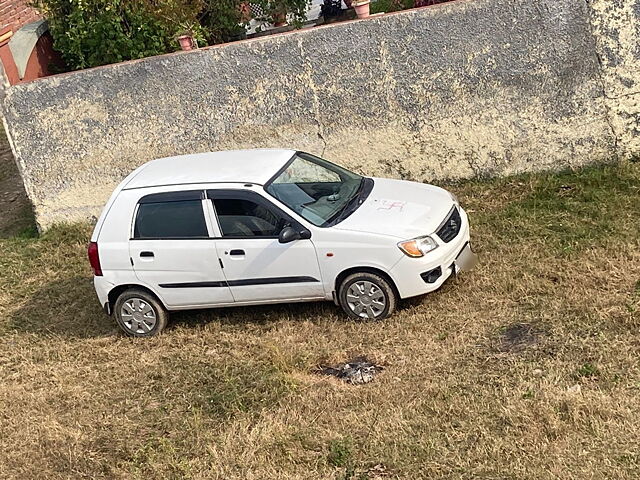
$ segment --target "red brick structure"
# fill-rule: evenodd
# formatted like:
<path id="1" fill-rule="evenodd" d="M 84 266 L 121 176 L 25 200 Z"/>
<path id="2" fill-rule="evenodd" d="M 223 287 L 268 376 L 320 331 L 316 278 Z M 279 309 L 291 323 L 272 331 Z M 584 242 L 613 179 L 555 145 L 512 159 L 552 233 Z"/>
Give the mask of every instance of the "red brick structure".
<path id="1" fill-rule="evenodd" d="M 7 27 L 15 32 L 20 29 L 23 25 L 39 20 L 42 18 L 38 11 L 29 5 L 29 0 L 0 0 L 0 29 L 4 30 Z"/>
<path id="2" fill-rule="evenodd" d="M 52 64 L 60 64 L 60 57 L 53 51 L 53 42 L 47 27 L 38 11 L 29 5 L 30 0 L 0 0 L 0 60 L 5 77 L 11 85 L 49 75 L 48 67 Z"/>

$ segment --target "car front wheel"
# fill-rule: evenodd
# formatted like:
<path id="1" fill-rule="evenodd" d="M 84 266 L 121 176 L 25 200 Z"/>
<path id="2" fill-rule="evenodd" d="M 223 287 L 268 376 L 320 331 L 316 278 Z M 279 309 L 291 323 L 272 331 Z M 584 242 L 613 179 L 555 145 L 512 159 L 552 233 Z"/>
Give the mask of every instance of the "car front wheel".
<path id="1" fill-rule="evenodd" d="M 367 272 L 361 272 L 352 274 L 346 277 L 339 287 L 338 296 L 340 305 L 345 312 L 352 318 L 360 320 L 381 320 L 391 315 L 395 309 L 397 301 L 396 295 L 392 287 L 388 281 L 379 275 Z"/>
<path id="2" fill-rule="evenodd" d="M 115 302 L 114 312 L 118 325 L 128 336 L 141 337 L 151 337 L 157 335 L 166 327 L 168 319 L 168 314 L 161 303 L 152 295 L 145 291 L 140 289 L 130 289 L 122 293 Z"/>

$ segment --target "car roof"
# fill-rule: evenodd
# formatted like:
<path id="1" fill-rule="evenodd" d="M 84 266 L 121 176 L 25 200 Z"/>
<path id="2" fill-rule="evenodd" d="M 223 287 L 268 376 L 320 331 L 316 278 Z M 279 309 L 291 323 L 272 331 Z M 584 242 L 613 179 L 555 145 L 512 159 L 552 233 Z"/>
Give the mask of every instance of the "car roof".
<path id="1" fill-rule="evenodd" d="M 249 149 L 212 152 L 176 156 L 157 159 L 149 162 L 140 167 L 135 175 L 123 186 L 125 190 L 156 186 L 204 183 L 249 183 L 263 185 L 277 173 L 295 154 L 297 150 L 285 149 Z"/>

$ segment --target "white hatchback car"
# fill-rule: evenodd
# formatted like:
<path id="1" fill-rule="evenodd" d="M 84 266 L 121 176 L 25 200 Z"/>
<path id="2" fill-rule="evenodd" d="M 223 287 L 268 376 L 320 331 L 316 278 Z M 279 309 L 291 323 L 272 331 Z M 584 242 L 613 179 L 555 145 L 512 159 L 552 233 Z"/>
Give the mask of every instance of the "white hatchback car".
<path id="1" fill-rule="evenodd" d="M 332 300 L 354 319 L 383 319 L 393 312 L 398 300 L 437 290 L 449 276 L 474 265 L 477 258 L 470 248 L 468 219 L 454 195 L 436 186 L 397 180 L 364 177 L 312 155 L 294 150 L 246 150 L 196 154 L 160 159 L 146 163 L 130 174 L 115 190 L 97 222 L 88 250 L 98 297 L 107 314 L 114 314 L 120 327 L 131 336 L 152 336 L 162 331 L 168 322 L 167 311 L 288 302 Z"/>

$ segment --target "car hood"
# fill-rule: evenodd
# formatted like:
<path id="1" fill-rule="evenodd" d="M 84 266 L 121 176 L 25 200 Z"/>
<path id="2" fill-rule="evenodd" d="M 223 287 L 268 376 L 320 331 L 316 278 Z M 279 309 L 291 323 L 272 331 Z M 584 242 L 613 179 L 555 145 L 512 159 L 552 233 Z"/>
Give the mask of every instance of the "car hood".
<path id="1" fill-rule="evenodd" d="M 333 228 L 340 229 L 387 235 L 402 239 L 408 239 L 433 233 L 441 224 L 454 204 L 451 195 L 444 189 L 431 185 L 414 182 L 379 178 L 374 178 L 374 186 L 370 194 L 360 207 L 348 217 Z"/>

